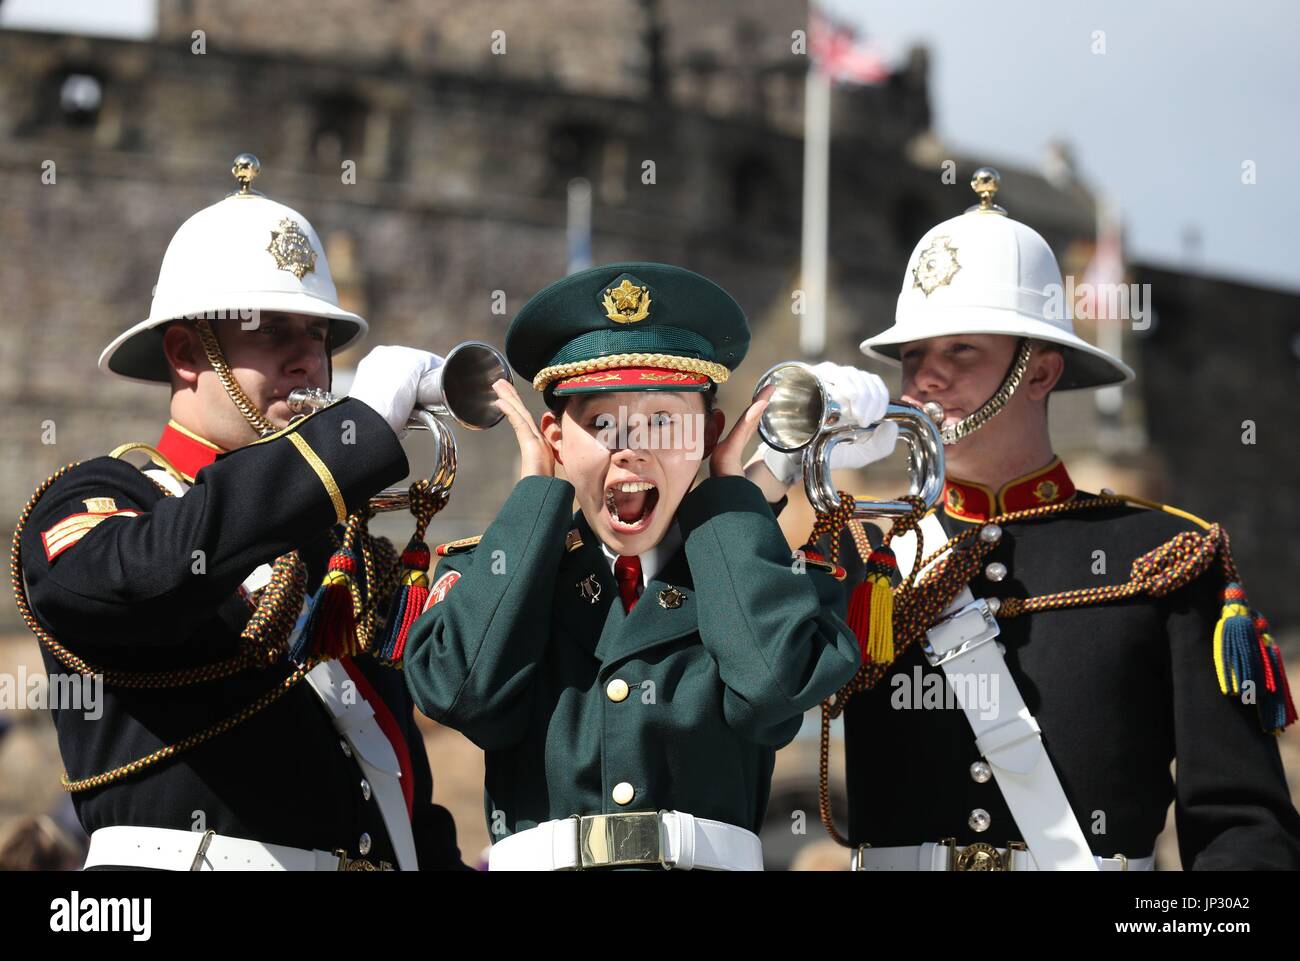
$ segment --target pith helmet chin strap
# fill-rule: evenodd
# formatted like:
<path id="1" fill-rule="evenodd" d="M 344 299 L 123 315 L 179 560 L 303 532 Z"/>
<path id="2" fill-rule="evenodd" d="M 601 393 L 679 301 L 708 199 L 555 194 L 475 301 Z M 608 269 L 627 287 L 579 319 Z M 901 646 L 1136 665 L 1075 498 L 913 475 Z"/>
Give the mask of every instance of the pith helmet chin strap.
<path id="1" fill-rule="evenodd" d="M 226 393 L 249 425 L 262 437 L 277 430 L 273 423 L 258 410 L 246 395 L 234 377 L 220 347 L 214 332 L 206 319 L 200 318 L 195 323 L 206 355 L 210 365 L 218 377 Z"/>
<path id="2" fill-rule="evenodd" d="M 944 446 L 953 445 L 972 434 L 991 420 L 1004 409 L 1006 404 L 1019 386 L 1027 368 L 1032 351 L 1032 346 L 1028 338 L 1021 338 L 1016 355 L 1001 385 L 989 399 L 978 409 L 955 424 L 942 427 L 940 431 Z"/>
<path id="3" fill-rule="evenodd" d="M 195 323 L 206 355 L 210 365 L 218 377 L 226 393 L 249 425 L 261 436 L 265 436 L 279 429 L 259 411 L 243 391 L 234 376 L 223 354 L 214 332 L 206 319 L 200 318 Z M 332 385 L 332 358 L 327 340 L 326 351 L 330 382 Z"/>

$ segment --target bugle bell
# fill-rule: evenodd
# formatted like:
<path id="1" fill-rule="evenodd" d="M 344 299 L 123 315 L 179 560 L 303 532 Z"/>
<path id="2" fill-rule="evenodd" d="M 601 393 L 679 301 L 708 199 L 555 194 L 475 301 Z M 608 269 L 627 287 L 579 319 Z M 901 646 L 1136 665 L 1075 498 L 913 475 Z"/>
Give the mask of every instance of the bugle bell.
<path id="1" fill-rule="evenodd" d="M 416 407 L 407 425 L 408 429 L 429 431 L 435 441 L 435 466 L 429 478 L 431 493 L 440 494 L 451 490 L 456 474 L 456 442 L 447 419 L 471 430 L 486 430 L 500 421 L 504 415 L 494 404 L 496 397 L 491 384 L 500 379 L 513 382 L 508 362 L 497 349 L 483 342 L 467 341 L 452 347 L 441 366 L 421 379 L 420 396 L 433 399 Z M 319 388 L 297 388 L 289 394 L 286 402 L 295 415 L 305 415 L 324 408 L 339 398 Z M 411 503 L 408 486 L 387 488 L 371 498 L 369 504 L 371 511 L 382 512 L 407 509 Z"/>
<path id="2" fill-rule="evenodd" d="M 793 453 L 802 451 L 805 488 L 810 503 L 818 513 L 831 513 L 841 506 L 831 478 L 830 458 L 835 445 L 853 442 L 875 430 L 880 423 L 864 426 L 844 423 L 846 412 L 809 364 L 793 361 L 775 364 L 760 379 L 754 391 L 755 398 L 770 385 L 775 389 L 757 427 L 763 440 L 778 451 Z M 938 427 L 929 415 L 909 404 L 889 403 L 883 421 L 897 422 L 900 438 L 907 444 L 909 453 L 910 496 L 920 496 L 929 509 L 942 497 L 945 470 L 942 438 Z M 912 504 L 902 500 L 856 500 L 855 518 L 898 517 L 912 510 Z"/>

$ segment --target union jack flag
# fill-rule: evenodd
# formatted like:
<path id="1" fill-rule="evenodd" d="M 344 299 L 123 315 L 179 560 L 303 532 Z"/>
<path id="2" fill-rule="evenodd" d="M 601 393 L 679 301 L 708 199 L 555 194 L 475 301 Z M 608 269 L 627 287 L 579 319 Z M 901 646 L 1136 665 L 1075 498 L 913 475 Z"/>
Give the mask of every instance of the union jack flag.
<path id="1" fill-rule="evenodd" d="M 865 85 L 882 83 L 890 77 L 891 71 L 880 53 L 856 34 L 853 29 L 831 19 L 813 6 L 811 10 L 809 49 L 815 68 L 827 74 L 833 81 Z"/>

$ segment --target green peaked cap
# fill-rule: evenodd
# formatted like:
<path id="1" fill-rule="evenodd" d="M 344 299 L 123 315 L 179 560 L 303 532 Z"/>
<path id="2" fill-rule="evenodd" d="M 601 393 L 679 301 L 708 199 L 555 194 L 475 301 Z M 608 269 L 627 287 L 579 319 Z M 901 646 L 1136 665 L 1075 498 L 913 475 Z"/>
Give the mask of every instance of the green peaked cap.
<path id="1" fill-rule="evenodd" d="M 509 326 L 505 341 L 506 355 L 516 371 L 538 388 L 564 394 L 612 390 L 707 390 L 739 366 L 749 348 L 750 334 L 744 312 L 733 298 L 713 281 L 683 268 L 660 263 L 628 262 L 594 267 L 569 276 L 544 288 L 526 303 Z"/>

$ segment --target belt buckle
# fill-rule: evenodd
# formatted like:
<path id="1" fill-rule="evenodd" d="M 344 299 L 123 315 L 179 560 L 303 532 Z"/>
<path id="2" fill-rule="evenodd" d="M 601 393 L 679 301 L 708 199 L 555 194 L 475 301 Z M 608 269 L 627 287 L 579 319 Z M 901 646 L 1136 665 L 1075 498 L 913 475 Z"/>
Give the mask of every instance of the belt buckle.
<path id="1" fill-rule="evenodd" d="M 852 852 L 850 866 L 850 872 L 856 872 L 864 870 L 863 866 L 863 854 L 865 850 L 871 848 L 871 844 L 865 842 L 854 847 Z"/>
<path id="2" fill-rule="evenodd" d="M 209 847 L 216 834 L 215 830 L 209 829 L 203 834 L 189 870 L 193 872 L 201 871 L 204 858 Z"/>
<path id="3" fill-rule="evenodd" d="M 1005 857 L 999 849 L 985 842 L 978 842 L 966 846 L 957 852 L 955 846 L 950 848 L 950 862 L 952 870 L 960 872 L 1005 872 L 1010 870 L 1011 859 L 1009 850 Z"/>
<path id="4" fill-rule="evenodd" d="M 593 868 L 648 864 L 658 864 L 666 868 L 672 867 L 665 859 L 659 812 L 622 812 L 577 817 L 577 867 L 582 870 Z"/>
<path id="5" fill-rule="evenodd" d="M 337 871 L 393 871 L 392 865 L 385 861 L 379 861 L 377 865 L 366 858 L 349 858 L 345 849 L 339 848 L 332 852 L 338 859 L 339 863 Z"/>

